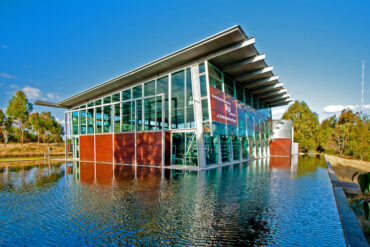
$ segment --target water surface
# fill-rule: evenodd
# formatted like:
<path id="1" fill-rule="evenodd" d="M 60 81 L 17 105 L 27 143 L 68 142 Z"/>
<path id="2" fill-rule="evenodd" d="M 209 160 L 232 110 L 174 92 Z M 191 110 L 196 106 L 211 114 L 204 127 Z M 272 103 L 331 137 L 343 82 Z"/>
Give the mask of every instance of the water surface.
<path id="1" fill-rule="evenodd" d="M 66 246 L 89 245 L 177 245 L 181 246 L 206 245 L 241 245 L 296 246 L 346 246 L 325 163 L 322 158 L 301 157 L 296 165 L 288 160 L 280 159 L 262 160 L 200 172 L 178 172 L 153 168 L 139 168 L 124 166 L 113 166 L 108 164 L 76 163 L 45 164 L 0 168 L 0 245 L 10 246 L 29 245 L 55 245 Z"/>

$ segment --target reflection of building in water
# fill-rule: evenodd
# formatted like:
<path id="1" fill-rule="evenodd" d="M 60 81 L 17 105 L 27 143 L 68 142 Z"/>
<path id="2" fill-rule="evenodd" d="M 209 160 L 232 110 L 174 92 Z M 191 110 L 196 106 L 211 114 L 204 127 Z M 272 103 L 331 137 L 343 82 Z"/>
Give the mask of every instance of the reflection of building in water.
<path id="1" fill-rule="evenodd" d="M 254 45 L 256 39 L 248 37 L 240 26 L 234 26 L 176 52 L 57 103 L 36 100 L 35 104 L 65 108 L 66 136 L 72 142 L 70 148 L 75 160 L 104 163 L 162 166 L 176 166 L 185 169 L 189 167 L 207 168 L 225 164 L 230 164 L 268 156 L 272 132 L 271 117 L 271 108 L 288 104 L 291 100 L 279 79 L 273 72 L 273 68 L 265 63 L 265 54 L 260 54 Z"/>

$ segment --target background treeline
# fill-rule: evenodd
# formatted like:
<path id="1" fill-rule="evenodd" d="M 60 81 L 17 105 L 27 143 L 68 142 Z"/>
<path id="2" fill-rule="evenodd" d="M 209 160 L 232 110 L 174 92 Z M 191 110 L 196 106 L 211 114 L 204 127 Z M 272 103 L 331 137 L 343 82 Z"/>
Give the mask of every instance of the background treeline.
<path id="1" fill-rule="evenodd" d="M 370 136 L 369 132 L 370 126 L 368 115 L 358 112 L 354 113 L 351 109 L 343 109 L 338 119 L 335 115 L 325 119 L 320 123 L 317 114 L 311 111 L 305 102 L 295 101 L 284 114 L 282 118 L 293 120 L 294 136 L 294 141 L 299 143 L 299 148 L 300 152 L 324 152 L 330 154 L 336 154 L 350 156 L 363 160 L 370 160 Z"/>
<path id="2" fill-rule="evenodd" d="M 62 137 L 64 134 L 64 130 L 61 124 L 54 118 L 50 112 L 32 112 L 34 106 L 28 100 L 24 92 L 22 91 L 18 91 L 9 102 L 6 112 L 3 112 L 0 108 L 0 141 L 5 144 L 10 142 L 23 144 L 25 142 L 52 143 L 63 142 Z"/>

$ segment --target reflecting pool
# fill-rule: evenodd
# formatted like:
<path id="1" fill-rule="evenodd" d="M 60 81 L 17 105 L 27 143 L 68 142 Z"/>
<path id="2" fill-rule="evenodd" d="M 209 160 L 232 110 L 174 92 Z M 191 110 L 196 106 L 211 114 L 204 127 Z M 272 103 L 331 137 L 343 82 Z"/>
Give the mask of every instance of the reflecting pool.
<path id="1" fill-rule="evenodd" d="M 322 157 L 300 157 L 297 161 L 281 158 L 273 158 L 269 160 L 261 160 L 200 172 L 185 172 L 152 168 L 124 166 L 113 166 L 108 164 L 76 163 L 36 164 L 16 166 L 1 165 L 0 170 L 0 246 L 39 245 L 69 246 L 82 245 L 177 245 L 181 246 L 204 245 L 220 245 L 319 246 L 346 246 L 325 162 Z"/>

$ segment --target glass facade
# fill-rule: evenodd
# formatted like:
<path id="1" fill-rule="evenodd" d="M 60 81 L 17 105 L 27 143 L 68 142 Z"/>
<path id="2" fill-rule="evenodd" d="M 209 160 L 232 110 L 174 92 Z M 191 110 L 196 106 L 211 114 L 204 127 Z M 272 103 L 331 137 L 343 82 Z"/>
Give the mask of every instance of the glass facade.
<path id="1" fill-rule="evenodd" d="M 171 135 L 171 164 L 176 165 L 189 165 L 193 166 L 198 164 L 198 156 L 194 108 L 192 72 L 190 66 L 135 85 L 90 101 L 81 106 L 75 107 L 73 111 L 69 112 L 69 132 L 75 139 L 79 135 L 150 131 L 158 131 L 163 129 L 170 132 L 175 131 Z M 271 118 L 271 110 L 262 102 L 239 83 L 208 62 L 199 63 L 199 85 L 203 126 L 198 127 L 204 129 L 204 147 L 206 164 L 210 165 L 231 162 L 260 156 L 267 155 L 270 135 L 269 119 Z M 217 111 L 214 99 L 222 97 L 223 116 L 217 119 Z"/>

